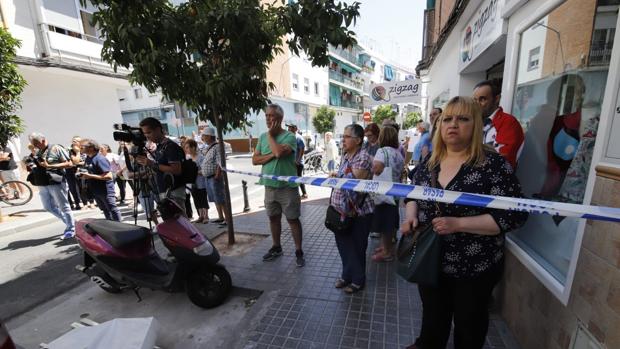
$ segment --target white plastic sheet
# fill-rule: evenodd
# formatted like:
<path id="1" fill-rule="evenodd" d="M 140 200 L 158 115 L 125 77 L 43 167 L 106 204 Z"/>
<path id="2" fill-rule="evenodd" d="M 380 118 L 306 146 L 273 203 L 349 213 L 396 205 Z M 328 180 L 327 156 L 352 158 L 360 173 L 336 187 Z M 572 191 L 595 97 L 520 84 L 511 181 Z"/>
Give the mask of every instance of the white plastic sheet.
<path id="1" fill-rule="evenodd" d="M 148 318 L 120 318 L 108 321 L 95 326 L 76 328 L 60 337 L 48 344 L 48 349 L 108 349 L 112 348 L 119 349 L 152 349 L 155 345 L 159 324 L 155 318 L 150 317 Z"/>

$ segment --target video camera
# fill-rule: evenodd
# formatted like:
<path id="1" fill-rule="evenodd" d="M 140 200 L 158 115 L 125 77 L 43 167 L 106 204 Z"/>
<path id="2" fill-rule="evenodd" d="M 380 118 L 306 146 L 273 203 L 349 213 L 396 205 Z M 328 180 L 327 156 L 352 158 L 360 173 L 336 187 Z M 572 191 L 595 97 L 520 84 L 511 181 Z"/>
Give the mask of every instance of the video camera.
<path id="1" fill-rule="evenodd" d="M 113 132 L 113 137 L 115 141 L 122 141 L 127 143 L 131 143 L 134 145 L 130 151 L 132 156 L 144 154 L 144 148 L 145 148 L 147 139 L 139 127 L 132 127 L 126 124 L 114 124 L 114 129 L 117 130 Z"/>

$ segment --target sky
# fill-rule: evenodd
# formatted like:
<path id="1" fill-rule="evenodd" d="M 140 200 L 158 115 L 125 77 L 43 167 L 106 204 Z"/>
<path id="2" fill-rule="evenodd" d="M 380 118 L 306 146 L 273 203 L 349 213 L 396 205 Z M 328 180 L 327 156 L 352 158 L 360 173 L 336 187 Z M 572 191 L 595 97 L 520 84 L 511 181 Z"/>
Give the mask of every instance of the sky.
<path id="1" fill-rule="evenodd" d="M 360 16 L 353 30 L 356 34 L 360 43 L 376 52 L 385 58 L 412 69 L 416 66 L 421 56 L 422 44 L 423 18 L 426 0 L 357 0 L 360 4 Z M 354 1 L 345 0 L 349 5 Z"/>

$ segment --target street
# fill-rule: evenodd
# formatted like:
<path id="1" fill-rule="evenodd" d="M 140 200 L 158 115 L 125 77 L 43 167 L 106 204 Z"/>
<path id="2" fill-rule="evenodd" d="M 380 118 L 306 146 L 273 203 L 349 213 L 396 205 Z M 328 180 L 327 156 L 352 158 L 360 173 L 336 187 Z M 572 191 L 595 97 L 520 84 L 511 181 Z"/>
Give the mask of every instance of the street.
<path id="1" fill-rule="evenodd" d="M 14 234 L 4 236 L 0 236 L 0 257 L 3 267 L 0 276 L 0 318 L 8 319 L 24 312 L 88 280 L 85 276 L 74 269 L 75 265 L 82 263 L 80 250 L 75 241 L 62 241 L 57 239 L 65 226 L 59 220 Z M 247 180 L 250 207 L 253 212 L 263 208 L 264 187 L 257 184 L 257 178 L 236 174 L 229 174 L 233 216 L 243 212 L 244 204 L 241 180 Z M 260 166 L 252 166 L 250 158 L 229 158 L 228 168 L 251 172 L 260 172 Z M 329 196 L 329 189 L 308 186 L 308 196 L 312 199 Z M 133 223 L 131 207 L 122 207 L 123 221 Z M 209 211 L 210 219 L 216 219 L 218 214 L 212 205 Z M 141 213 L 137 224 L 144 226 L 149 226 Z M 89 217 L 104 218 L 96 208 Z M 34 195 L 33 201 L 39 200 L 38 195 Z"/>

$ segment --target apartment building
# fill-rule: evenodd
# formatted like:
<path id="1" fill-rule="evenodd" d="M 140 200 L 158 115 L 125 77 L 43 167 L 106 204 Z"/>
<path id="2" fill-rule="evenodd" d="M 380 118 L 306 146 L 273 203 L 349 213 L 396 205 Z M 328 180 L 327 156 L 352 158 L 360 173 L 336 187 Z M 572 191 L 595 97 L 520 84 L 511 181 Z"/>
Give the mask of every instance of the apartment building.
<path id="1" fill-rule="evenodd" d="M 95 9 L 91 6 L 82 6 L 78 0 L 22 0 L 18 1 L 0 0 L 0 10 L 3 26 L 22 43 L 16 61 L 20 72 L 28 83 L 22 96 L 23 102 L 19 114 L 25 122 L 27 132 L 21 137 L 22 149 L 26 149 L 27 135 L 33 131 L 44 132 L 52 143 L 68 144 L 73 136 L 77 135 L 94 139 L 101 142 L 112 143 L 113 124 L 122 121 L 116 89 L 129 87 L 126 77 L 127 71 L 114 72 L 110 66 L 101 60 L 100 52 L 102 45 L 97 28 L 91 24 L 92 13 Z"/>

